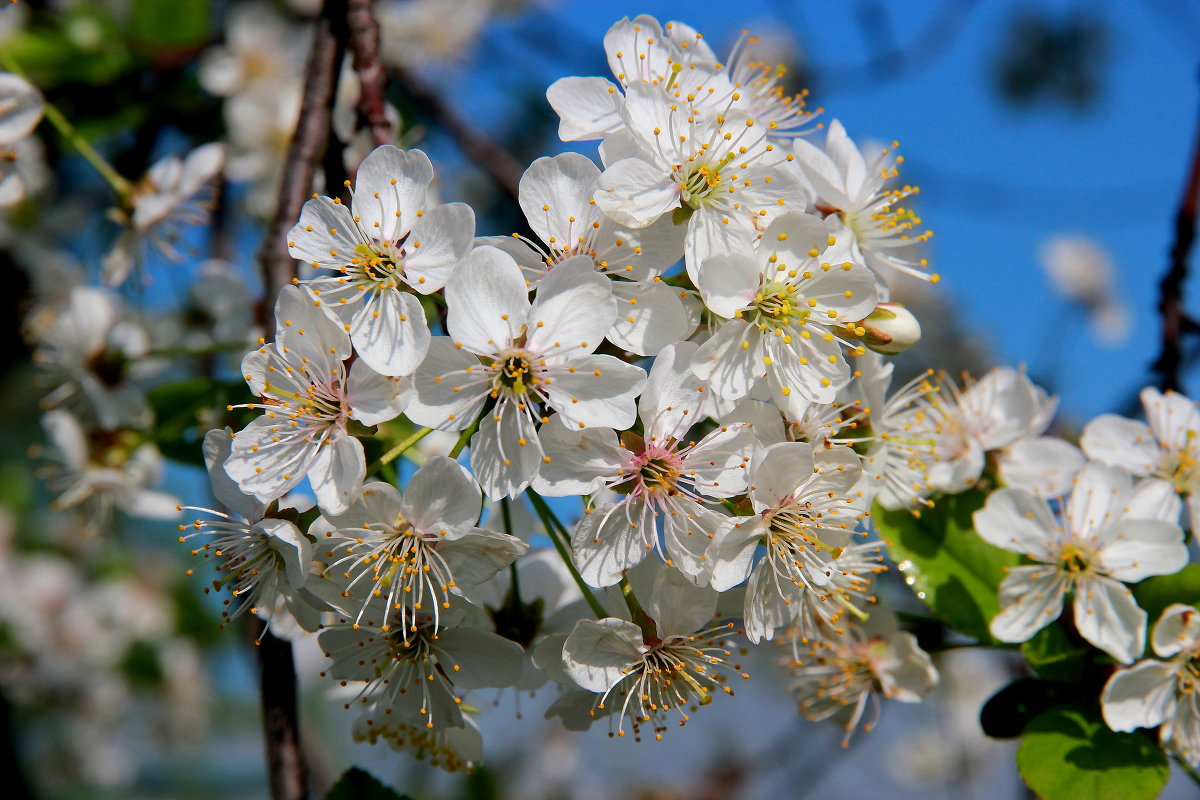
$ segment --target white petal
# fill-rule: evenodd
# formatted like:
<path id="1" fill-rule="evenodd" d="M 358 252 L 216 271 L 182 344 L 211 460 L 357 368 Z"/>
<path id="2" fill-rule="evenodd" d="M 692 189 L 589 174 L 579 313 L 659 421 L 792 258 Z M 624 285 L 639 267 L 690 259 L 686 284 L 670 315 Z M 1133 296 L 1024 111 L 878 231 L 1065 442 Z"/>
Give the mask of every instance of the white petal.
<path id="1" fill-rule="evenodd" d="M 723 325 L 715 334 L 700 347 L 694 359 L 692 369 L 697 376 L 708 380 L 713 390 L 727 400 L 738 400 L 747 395 L 767 371 L 764 361 L 763 338 L 757 329 L 740 320 L 731 320 Z"/>
<path id="2" fill-rule="evenodd" d="M 1085 462 L 1082 452 L 1069 442 L 1053 437 L 1024 438 L 1001 452 L 998 457 L 1000 477 L 1007 486 L 1032 492 L 1045 497 L 1060 497 L 1070 491 L 1073 479 Z"/>
<path id="3" fill-rule="evenodd" d="M 731 253 L 718 253 L 705 260 L 698 271 L 697 283 L 706 306 L 715 313 L 726 318 L 733 318 L 738 311 L 751 305 L 755 299 L 759 284 L 760 274 L 756 261 L 751 253 L 735 251 Z"/>
<path id="4" fill-rule="evenodd" d="M 1167 575 L 1180 571 L 1188 562 L 1188 553 L 1181 530 L 1176 524 L 1157 520 L 1139 519 L 1122 519 L 1112 523 L 1104 529 L 1105 536 L 1112 538 L 1098 550 L 1099 560 L 1104 572 L 1124 582 L 1133 583 L 1153 575 Z"/>
<path id="5" fill-rule="evenodd" d="M 596 271 L 590 257 L 578 256 L 567 259 L 553 268 L 539 284 L 536 298 L 529 313 L 528 348 L 538 354 L 565 353 L 575 354 L 590 353 L 598 347 L 615 319 L 617 312 L 616 302 L 611 293 L 610 281 Z"/>
<path id="6" fill-rule="evenodd" d="M 272 537 L 272 547 L 283 561 L 288 584 L 295 590 L 305 586 L 312 564 L 312 544 L 291 522 L 279 519 L 265 519 L 254 526 L 254 530 Z"/>
<path id="7" fill-rule="evenodd" d="M 547 90 L 547 100 L 560 117 L 559 136 L 564 141 L 577 141 L 601 138 L 617 130 L 623 123 L 619 110 L 623 97 L 610 81 L 597 77 L 564 77 L 554 82 Z"/>
<path id="8" fill-rule="evenodd" d="M 627 570 L 640 563 L 654 543 L 655 537 L 654 520 L 643 502 L 631 499 L 619 504 L 594 508 L 584 515 L 572 533 L 572 545 L 573 559 L 582 577 L 590 586 L 603 587 L 617 583 Z"/>
<path id="9" fill-rule="evenodd" d="M 203 452 L 213 494 L 216 500 L 230 510 L 250 521 L 262 519 L 265 505 L 252 496 L 241 491 L 225 470 L 224 466 L 231 453 L 233 439 L 228 429 L 213 429 L 206 434 L 203 444 Z"/>
<path id="10" fill-rule="evenodd" d="M 428 187 L 433 178 L 433 168 L 426 154 L 416 149 L 405 151 L 390 145 L 385 145 L 375 149 L 363 160 L 358 169 L 352 208 L 362 230 L 370 232 L 380 241 L 394 242 L 405 232 L 411 229 L 418 220 L 417 213 L 425 204 Z"/>
<path id="11" fill-rule="evenodd" d="M 438 551 L 445 561 L 456 583 L 466 587 L 478 585 L 490 580 L 499 572 L 505 569 L 529 549 L 529 545 L 515 536 L 477 528 L 466 535 L 456 539 L 442 543 Z M 527 591 L 522 584 L 522 592 Z"/>
<path id="12" fill-rule="evenodd" d="M 477 521 L 482 507 L 482 496 L 479 486 L 469 472 L 454 460 L 444 456 L 432 456 L 414 473 L 406 486 L 401 503 L 401 511 L 419 533 L 437 533 L 444 536 L 471 529 Z"/>
<path id="13" fill-rule="evenodd" d="M 515 404 L 506 402 L 499 405 L 491 412 L 482 417 L 478 430 L 471 440 L 471 465 L 485 493 L 494 501 L 506 497 L 514 497 L 526 488 L 542 463 L 543 453 L 534 425 L 527 413 L 519 410 Z"/>
<path id="14" fill-rule="evenodd" d="M 592 426 L 626 429 L 632 425 L 636 414 L 635 400 L 646 383 L 646 374 L 638 367 L 606 355 L 592 355 L 573 358 L 570 363 L 575 370 L 573 373 L 562 367 L 556 367 L 545 389 L 550 405 L 558 412 L 561 423 L 573 428 L 580 428 Z"/>
<path id="15" fill-rule="evenodd" d="M 1057 619 L 1062 613 L 1065 584 L 1056 569 L 1040 566 L 1012 566 L 1002 583 L 999 592 L 1000 611 L 992 621 L 990 625 L 991 634 L 1001 641 L 1010 642 L 1022 642 L 1027 640 L 1043 627 Z"/>
<path id="16" fill-rule="evenodd" d="M 644 648 L 641 629 L 633 623 L 626 620 L 611 617 L 599 620 L 582 620 L 577 623 L 565 642 L 563 652 L 563 664 L 566 671 L 575 682 L 585 689 L 597 693 L 604 692 L 624 677 L 624 671 L 640 659 Z"/>
<path id="17" fill-rule="evenodd" d="M 332 514 L 340 514 L 348 508 L 361 486 L 365 473 L 365 459 L 361 443 L 352 436 L 334 433 L 325 443 L 319 447 L 308 474 L 317 502 L 322 509 Z"/>
<path id="18" fill-rule="evenodd" d="M 1148 474 L 1153 471 L 1161 457 L 1161 448 L 1149 427 L 1143 423 L 1110 414 L 1102 414 L 1086 425 L 1080 439 L 1081 448 L 1090 458 L 1110 465 L 1123 467 L 1138 474 Z"/>
<path id="19" fill-rule="evenodd" d="M 520 677 L 523 665 L 523 649 L 516 643 L 492 633 L 472 627 L 457 627 L 439 631 L 437 643 L 431 648 L 439 653 L 439 663 L 450 662 L 451 666 L 445 674 L 458 690 L 467 690 L 481 688 L 502 688 L 514 685 Z"/>
<path id="20" fill-rule="evenodd" d="M 554 157 L 545 157 L 535 160 L 521 177 L 519 190 L 520 206 L 533 231 L 541 240 L 557 248 L 574 246 L 576 237 L 590 235 L 590 218 L 596 213 L 590 208 L 600 170 L 589 158 L 577 153 L 565 153 Z M 588 80 L 567 78 L 562 80 Z"/>
<path id="21" fill-rule="evenodd" d="M 751 483 L 749 494 L 754 503 L 755 511 L 760 512 L 780 506 L 784 499 L 794 494 L 797 488 L 812 478 L 814 465 L 812 444 L 797 442 L 782 442 L 758 451 L 753 458 L 750 469 Z"/>
<path id="22" fill-rule="evenodd" d="M 641 283 L 612 281 L 612 293 L 617 302 L 617 316 L 606 336 L 613 344 L 636 355 L 654 355 L 664 348 L 689 336 L 693 329 L 678 290 L 666 284 L 652 281 Z"/>
<path id="23" fill-rule="evenodd" d="M 412 227 L 410 237 L 405 246 L 408 254 L 404 259 L 403 281 L 420 293 L 429 294 L 442 288 L 458 265 L 463 262 L 472 248 L 475 230 L 474 211 L 464 203 L 450 203 L 433 208 L 423 213 Z"/>
<path id="24" fill-rule="evenodd" d="M 599 178 L 595 201 L 600 210 L 619 223 L 634 228 L 646 227 L 681 204 L 678 188 L 661 168 L 641 158 L 625 158 L 608 167 Z"/>
<path id="25" fill-rule="evenodd" d="M 1200 614 L 1194 606 L 1174 602 L 1163 611 L 1153 630 L 1152 641 L 1155 653 L 1164 658 L 1168 658 L 1186 650 L 1194 649 L 1200 641 Z"/>
<path id="26" fill-rule="evenodd" d="M 413 391 L 405 412 L 411 420 L 419 425 L 446 430 L 460 430 L 470 425 L 478 415 L 487 398 L 490 384 L 479 384 L 484 370 L 477 357 L 466 350 L 457 348 L 447 337 L 434 337 L 424 360 L 412 378 Z"/>
<path id="27" fill-rule="evenodd" d="M 1147 616 L 1145 612 L 1138 606 L 1129 589 L 1118 581 L 1101 576 L 1095 576 L 1077 582 L 1074 607 L 1076 627 L 1083 638 L 1122 663 L 1130 663 L 1142 655 L 1145 644 Z"/>
<path id="28" fill-rule="evenodd" d="M 1175 706 L 1176 667 L 1171 664 L 1147 659 L 1127 669 L 1118 670 L 1109 680 L 1102 692 L 1100 699 L 1105 722 L 1113 731 L 1130 732 L 1140 728 L 1154 728 L 1163 723 Z"/>
<path id="29" fill-rule="evenodd" d="M 1058 524 L 1044 499 L 1024 490 L 1007 488 L 994 491 L 988 498 L 984 507 L 975 512 L 973 517 L 976 532 L 986 541 L 998 547 L 1014 552 L 1035 557 L 1048 557 L 1048 543 L 1056 537 Z"/>
<path id="30" fill-rule="evenodd" d="M 707 625 L 712 619 L 717 609 L 718 592 L 706 587 L 699 587 L 690 582 L 676 570 L 665 569 L 659 571 L 646 610 L 650 617 L 655 621 L 658 635 L 662 638 L 673 635 L 686 635 L 694 633 Z"/>
<path id="31" fill-rule="evenodd" d="M 528 292 L 519 267 L 509 254 L 492 247 L 479 247 L 474 250 L 447 283 L 445 294 L 448 308 L 447 331 L 455 343 L 481 355 L 491 355 L 508 346 L 520 331 L 526 320 L 529 309 Z"/>
<path id="32" fill-rule="evenodd" d="M 669 438 L 682 439 L 688 430 L 704 417 L 707 403 L 702 381 L 691 372 L 691 365 L 699 347 L 693 342 L 679 342 L 663 349 L 653 363 L 638 409 L 646 437 L 651 443 Z"/>
<path id="33" fill-rule="evenodd" d="M 346 389 L 346 399 L 352 417 L 368 426 L 376 425 L 399 416 L 408 404 L 411 394 L 411 382 L 409 378 L 388 377 L 375 371 L 365 360 L 356 360 L 352 365 Z"/>
<path id="34" fill-rule="evenodd" d="M 573 429 L 552 419 L 541 427 L 538 434 L 544 451 L 544 462 L 532 484 L 537 492 L 550 496 L 562 496 L 592 494 L 601 488 L 606 481 L 619 475 L 629 459 L 629 452 L 620 446 L 615 431 L 602 427 Z"/>

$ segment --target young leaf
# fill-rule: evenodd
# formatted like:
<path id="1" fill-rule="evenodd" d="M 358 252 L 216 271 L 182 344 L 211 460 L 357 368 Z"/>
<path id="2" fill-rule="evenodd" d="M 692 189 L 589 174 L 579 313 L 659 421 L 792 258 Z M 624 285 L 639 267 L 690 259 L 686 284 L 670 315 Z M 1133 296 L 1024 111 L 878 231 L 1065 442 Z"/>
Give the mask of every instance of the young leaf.
<path id="1" fill-rule="evenodd" d="M 1027 726 L 1017 753 L 1018 768 L 1027 785 L 1043 800 L 1150 800 L 1158 795 L 1168 780 L 1170 771 L 1165 755 L 1151 739 L 1140 733 L 1119 733 L 1111 731 L 1095 712 L 1078 707 L 1052 709 L 1038 716 Z"/>
<path id="2" fill-rule="evenodd" d="M 905 510 L 886 510 L 876 507 L 872 515 L 876 528 L 906 581 L 937 616 L 954 628 L 982 642 L 993 643 L 988 627 L 998 610 L 997 590 L 1007 568 L 1020 563 L 1020 556 L 986 543 L 973 529 L 972 513 L 984 505 L 985 495 L 977 490 L 964 493 L 939 497 L 934 508 L 923 510 L 918 517 Z"/>

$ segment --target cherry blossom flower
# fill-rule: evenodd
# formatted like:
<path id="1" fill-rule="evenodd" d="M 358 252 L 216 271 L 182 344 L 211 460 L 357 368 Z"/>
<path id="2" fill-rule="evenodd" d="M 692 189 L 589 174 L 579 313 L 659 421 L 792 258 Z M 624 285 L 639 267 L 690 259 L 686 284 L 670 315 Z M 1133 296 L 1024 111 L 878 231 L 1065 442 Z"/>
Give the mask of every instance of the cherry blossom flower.
<path id="1" fill-rule="evenodd" d="M 1163 393 L 1152 387 L 1145 387 L 1140 395 L 1147 422 L 1132 420 L 1111 414 L 1102 414 L 1086 424 L 1079 443 L 1088 457 L 1109 465 L 1122 467 L 1137 475 L 1153 476 L 1171 484 L 1178 493 L 1186 497 L 1191 527 L 1195 528 L 1200 518 L 1200 414 L 1195 403 L 1182 394 L 1170 391 Z"/>
<path id="2" fill-rule="evenodd" d="M 734 631 L 733 622 L 714 622 L 719 593 L 707 588 L 694 586 L 675 570 L 661 569 L 656 576 L 642 625 L 617 617 L 580 620 L 565 641 L 562 656 L 565 672 L 583 689 L 601 696 L 593 701 L 593 716 L 603 712 L 617 716 L 616 735 L 623 738 L 627 721 L 638 742 L 645 727 L 659 741 L 672 720 L 683 726 L 690 718 L 688 711 L 710 703 L 717 693 L 733 694 L 726 672 L 740 671 L 740 665 L 734 664 L 731 636 Z"/>
<path id="3" fill-rule="evenodd" d="M 1115 672 L 1104 687 L 1100 700 L 1105 721 L 1113 731 L 1132 731 L 1138 728 L 1159 728 L 1159 741 L 1193 767 L 1200 765 L 1200 624 L 1200 612 L 1193 606 L 1175 603 L 1165 609 L 1154 627 L 1151 643 L 1154 652 L 1161 660 L 1151 658 Z"/>
<path id="4" fill-rule="evenodd" d="M 853 604 L 868 597 L 871 574 L 880 568 L 861 571 L 858 558 L 841 559 L 866 513 L 863 493 L 856 490 L 861 474 L 860 458 L 851 449 L 839 446 L 828 447 L 786 441 L 757 451 L 749 469 L 749 495 L 755 515 L 722 532 L 709 551 L 712 588 L 724 592 L 748 579 L 744 615 L 747 637 L 753 643 L 772 638 L 777 630 L 793 625 L 808 609 L 816 609 L 815 617 L 834 627 L 847 609 L 860 613 Z M 766 551 L 756 564 L 754 558 L 760 543 Z"/>
<path id="5" fill-rule="evenodd" d="M 349 336 L 313 304 L 299 287 L 284 287 L 275 308 L 277 327 L 276 342 L 248 353 L 242 362 L 242 374 L 261 402 L 248 405 L 265 413 L 236 435 L 225 469 L 244 491 L 264 502 L 279 498 L 307 476 L 321 508 L 328 513 L 342 513 L 349 507 L 365 475 L 363 447 L 346 429 L 351 418 L 367 426 L 390 420 L 402 411 L 408 399 L 408 386 L 404 380 L 379 375 L 360 359 L 347 369 L 345 362 L 351 352 Z"/>
<path id="6" fill-rule="evenodd" d="M 511 257 L 493 247 L 478 247 L 446 286 L 449 337 L 434 338 L 428 356 L 414 377 L 415 396 L 406 413 L 417 424 L 453 430 L 467 428 L 478 418 L 480 427 L 471 439 L 471 465 L 489 498 L 514 496 L 527 486 L 545 460 L 536 427 L 539 422 L 575 428 L 599 427 L 626 428 L 635 418 L 635 399 L 645 381 L 645 372 L 610 355 L 593 355 L 617 315 L 608 280 L 594 270 L 590 259 L 573 259 L 556 267 L 542 280 L 532 305 L 519 267 Z M 552 423 L 547 409 L 559 412 Z"/>
<path id="7" fill-rule="evenodd" d="M 309 529 L 316 537 L 328 570 L 344 579 L 343 597 L 338 606 L 358 624 L 375 596 L 383 596 L 398 619 L 401 638 L 408 635 L 409 622 L 425 611 L 432 615 L 436 624 L 442 611 L 450 607 L 451 594 L 488 581 L 528 549 L 528 544 L 513 536 L 475 527 L 483 499 L 477 483 L 463 467 L 443 455 L 429 459 L 408 481 L 403 496 L 389 483 L 369 482 L 351 507 L 341 514 L 327 514 Z"/>
<path id="8" fill-rule="evenodd" d="M 42 118 L 43 110 L 43 100 L 39 91 L 21 76 L 0 71 L 0 208 L 15 204 L 23 198 L 27 188 L 25 178 L 18 164 L 18 144 L 22 143 L 33 131 Z"/>
<path id="9" fill-rule="evenodd" d="M 533 486 L 548 495 L 587 494 L 608 487 L 620 499 L 588 510 L 572 535 L 573 558 L 585 581 L 601 588 L 615 583 L 650 551 L 658 549 L 671 564 L 698 583 L 705 570 L 709 541 L 736 521 L 713 507 L 718 500 L 746 491 L 746 469 L 757 443 L 748 424 L 719 427 L 696 442 L 686 439 L 687 433 L 703 415 L 708 390 L 688 369 L 697 345 L 684 342 L 665 348 L 656 359 L 638 410 L 644 428 L 641 437 L 631 431 L 619 437 L 611 430 L 574 431 L 551 423 L 541 429 L 541 445 L 548 459 Z M 659 543 L 658 529 L 661 523 L 663 544 Z"/>
<path id="10" fill-rule="evenodd" d="M 1155 479 L 1144 479 L 1135 486 L 1125 470 L 1093 462 L 1082 468 L 1058 518 L 1044 499 L 1021 489 L 1000 489 L 990 494 L 984 507 L 973 515 L 978 535 L 993 545 L 1025 555 L 1035 564 L 1011 567 L 1000 587 L 1000 611 L 991 623 L 991 633 L 1000 641 L 1023 642 L 1061 615 L 1067 594 L 1073 593 L 1074 622 L 1081 636 L 1122 663 L 1129 663 L 1143 652 L 1147 617 L 1123 582 L 1132 583 L 1153 575 L 1170 575 L 1183 567 L 1188 559 L 1182 531 L 1176 523 L 1180 507 L 1169 484 Z"/>
<path id="11" fill-rule="evenodd" d="M 828 128 L 824 150 L 803 139 L 796 138 L 793 145 L 796 161 L 819 197 L 814 209 L 837 219 L 843 228 L 838 235 L 847 235 L 853 243 L 856 260 L 863 260 L 875 273 L 879 281 L 881 298 L 886 299 L 888 281 L 896 272 L 935 282 L 939 277 L 926 272 L 927 263 L 916 247 L 931 238 L 932 232 L 920 230 L 921 220 L 912 209 L 901 205 L 906 198 L 918 192 L 916 187 L 887 188 L 888 182 L 898 176 L 897 164 L 903 160 L 890 154 L 898 143 L 886 148 L 869 163 L 838 121 L 833 119 Z"/>
<path id="12" fill-rule="evenodd" d="M 350 209 L 338 200 L 320 196 L 305 203 L 299 223 L 288 233 L 289 253 L 317 269 L 332 270 L 339 275 L 318 277 L 304 282 L 319 307 L 344 326 L 361 358 L 378 373 L 393 376 L 411 375 L 428 350 L 430 334 L 422 306 L 413 293 L 429 294 L 443 288 L 454 269 L 470 251 L 474 234 L 474 212 L 462 202 L 427 207 L 433 171 L 429 158 L 420 150 L 403 150 L 387 144 L 376 149 L 361 163 Z"/>
<path id="13" fill-rule="evenodd" d="M 865 268 L 853 262 L 846 246 L 839 243 L 822 220 L 803 214 L 788 214 L 772 222 L 755 249 L 738 249 L 712 258 L 700 272 L 698 284 L 707 308 L 726 320 L 697 353 L 694 371 L 710 381 L 715 392 L 732 401 L 747 396 L 765 376 L 774 401 L 793 420 L 803 415 L 805 402 L 830 403 L 853 376 L 843 354 L 843 347 L 858 348 L 844 337 L 853 335 L 853 323 L 865 317 L 877 304 L 873 279 Z"/>

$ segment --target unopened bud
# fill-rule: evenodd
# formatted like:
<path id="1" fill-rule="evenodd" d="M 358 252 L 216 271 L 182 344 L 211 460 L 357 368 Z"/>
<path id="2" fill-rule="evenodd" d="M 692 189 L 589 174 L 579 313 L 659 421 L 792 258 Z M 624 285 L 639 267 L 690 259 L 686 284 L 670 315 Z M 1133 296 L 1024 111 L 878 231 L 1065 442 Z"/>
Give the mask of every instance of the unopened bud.
<path id="1" fill-rule="evenodd" d="M 896 303 L 885 302 L 878 304 L 873 312 L 856 325 L 862 330 L 862 342 L 869 348 L 884 355 L 893 355 L 903 352 L 919 342 L 921 337 L 921 329 L 917 318 L 905 307 Z"/>

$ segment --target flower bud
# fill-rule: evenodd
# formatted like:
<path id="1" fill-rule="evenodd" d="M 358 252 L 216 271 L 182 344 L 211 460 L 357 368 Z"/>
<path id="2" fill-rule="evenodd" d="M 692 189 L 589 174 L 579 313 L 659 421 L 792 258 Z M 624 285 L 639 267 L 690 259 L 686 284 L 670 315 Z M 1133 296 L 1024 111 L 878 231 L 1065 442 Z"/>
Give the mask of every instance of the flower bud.
<path id="1" fill-rule="evenodd" d="M 917 318 L 903 306 L 896 303 L 884 302 L 878 304 L 875 310 L 856 325 L 861 329 L 862 342 L 872 350 L 885 355 L 895 355 L 908 349 L 920 341 L 921 329 Z"/>

